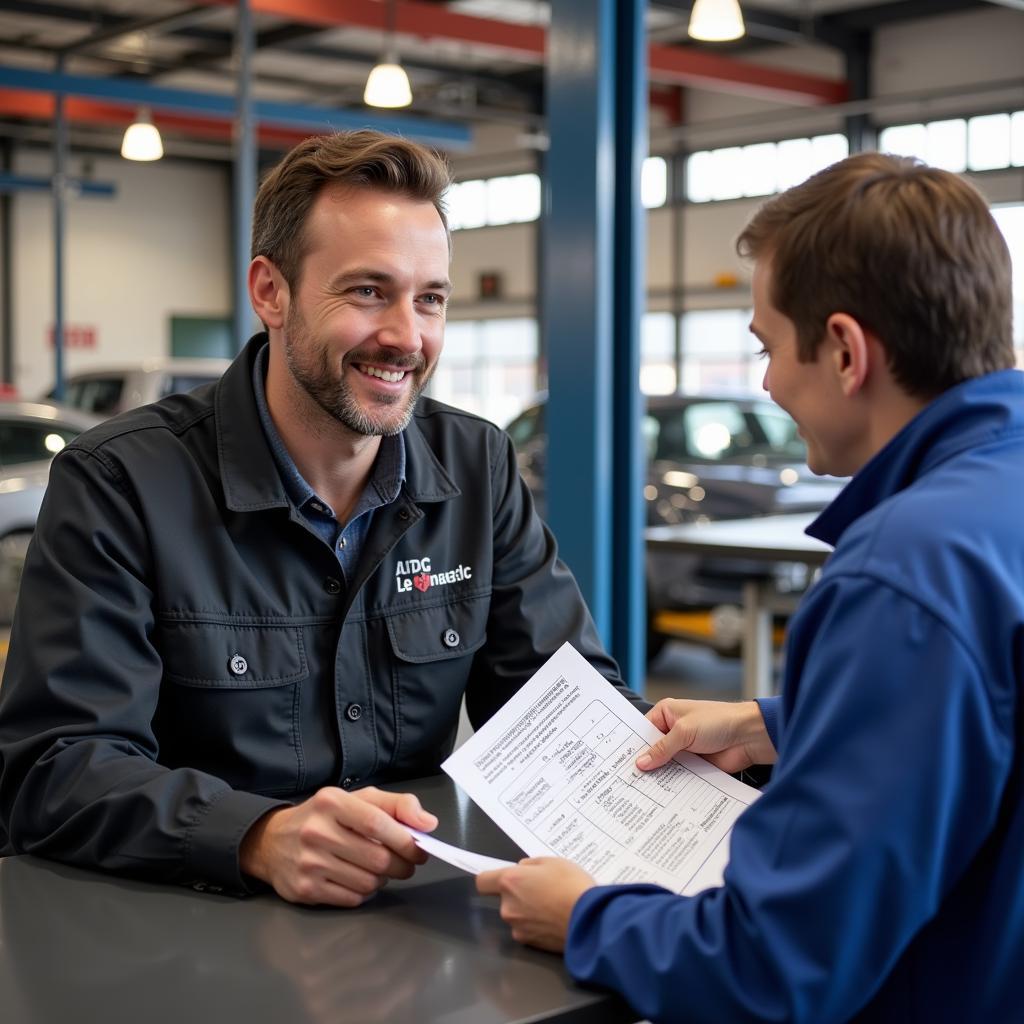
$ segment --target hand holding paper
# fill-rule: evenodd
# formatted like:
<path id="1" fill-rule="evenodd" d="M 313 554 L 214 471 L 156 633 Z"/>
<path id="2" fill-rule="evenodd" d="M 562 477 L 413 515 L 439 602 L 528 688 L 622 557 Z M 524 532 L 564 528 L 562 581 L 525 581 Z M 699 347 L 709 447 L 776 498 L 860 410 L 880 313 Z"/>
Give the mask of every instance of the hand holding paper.
<path id="1" fill-rule="evenodd" d="M 570 859 L 600 883 L 653 882 L 687 895 L 720 884 L 728 855 L 728 840 L 733 821 L 759 794 L 698 757 L 685 753 L 652 772 L 639 772 L 635 759 L 663 734 L 620 695 L 569 644 L 564 645 L 495 716 L 441 766 L 520 847 L 533 857 L 554 856 Z"/>

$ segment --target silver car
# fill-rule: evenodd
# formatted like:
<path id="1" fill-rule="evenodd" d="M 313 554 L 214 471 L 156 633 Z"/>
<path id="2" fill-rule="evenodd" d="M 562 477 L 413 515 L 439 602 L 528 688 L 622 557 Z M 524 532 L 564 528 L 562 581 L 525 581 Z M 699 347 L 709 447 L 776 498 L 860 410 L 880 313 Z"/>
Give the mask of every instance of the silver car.
<path id="1" fill-rule="evenodd" d="M 50 464 L 54 455 L 78 434 L 99 422 L 98 418 L 53 403 L 5 401 L 0 403 L 0 621 L 10 621 L 16 600 L 23 562 L 47 483 Z"/>
<path id="2" fill-rule="evenodd" d="M 188 392 L 202 385 L 218 379 L 230 363 L 226 359 L 169 357 L 148 360 L 135 364 L 85 371 L 69 376 L 66 382 L 64 402 L 68 405 L 96 416 L 109 417 L 126 410 L 156 401 L 168 395 Z M 47 397 L 52 399 L 53 391 Z"/>

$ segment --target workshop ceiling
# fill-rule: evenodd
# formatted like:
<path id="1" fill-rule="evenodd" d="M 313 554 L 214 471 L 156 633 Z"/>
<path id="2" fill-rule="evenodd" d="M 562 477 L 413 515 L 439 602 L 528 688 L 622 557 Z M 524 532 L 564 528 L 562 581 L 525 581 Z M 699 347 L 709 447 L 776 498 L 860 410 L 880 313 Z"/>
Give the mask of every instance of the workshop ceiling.
<path id="1" fill-rule="evenodd" d="M 8 80 L 0 89 L 0 137 L 45 144 L 53 108 L 53 96 L 19 87 L 16 70 L 53 72 L 62 53 L 66 73 L 227 96 L 236 88 L 232 38 L 236 15 L 233 0 L 0 0 L 0 68 L 8 69 Z M 873 29 L 899 21 L 915 21 L 957 11 L 1024 4 L 1011 0 L 741 0 L 748 31 L 747 38 L 732 44 L 696 44 L 685 35 L 691 3 L 681 0 L 651 0 L 648 13 L 652 102 L 679 111 L 681 90 L 709 89 L 769 96 L 800 104 L 829 104 L 846 98 L 845 82 L 788 70 L 776 56 L 764 67 L 757 60 L 768 50 L 816 42 L 841 50 L 859 45 Z M 543 129 L 543 59 L 549 4 L 540 0 L 399 0 L 396 6 L 396 49 L 410 76 L 415 98 L 409 114 L 469 125 L 513 123 L 527 132 Z M 359 112 L 367 73 L 384 49 L 386 4 L 377 0 L 251 0 L 256 34 L 252 91 L 256 99 Z M 67 104 L 73 146 L 114 152 L 133 113 L 132 104 L 79 99 Z M 161 123 L 168 154 L 226 159 L 230 151 L 231 123 L 180 116 Z M 289 145 L 289 131 L 261 135 L 264 148 Z"/>

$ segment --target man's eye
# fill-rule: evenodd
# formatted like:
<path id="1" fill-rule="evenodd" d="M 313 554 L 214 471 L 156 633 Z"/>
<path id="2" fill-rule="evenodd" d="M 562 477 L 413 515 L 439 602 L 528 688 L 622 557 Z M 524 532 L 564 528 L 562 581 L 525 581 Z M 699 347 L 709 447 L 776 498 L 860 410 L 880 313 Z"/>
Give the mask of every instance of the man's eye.
<path id="1" fill-rule="evenodd" d="M 446 299 L 441 294 L 429 293 L 422 297 L 423 301 L 429 304 L 436 305 L 444 305 Z"/>
<path id="2" fill-rule="evenodd" d="M 376 294 L 376 289 L 371 286 L 357 286 L 353 290 L 359 297 L 368 298 L 373 298 Z"/>
<path id="3" fill-rule="evenodd" d="M 770 355 L 769 351 L 764 347 L 762 346 L 755 354 L 757 358 L 762 359 L 768 358 Z"/>

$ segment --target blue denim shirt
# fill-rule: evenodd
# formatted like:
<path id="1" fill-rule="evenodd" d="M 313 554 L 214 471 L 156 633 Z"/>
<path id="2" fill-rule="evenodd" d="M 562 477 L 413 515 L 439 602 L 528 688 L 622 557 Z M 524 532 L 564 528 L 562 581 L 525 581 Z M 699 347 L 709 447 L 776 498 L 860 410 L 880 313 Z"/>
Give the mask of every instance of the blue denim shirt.
<path id="1" fill-rule="evenodd" d="M 260 421 L 289 499 L 312 530 L 334 550 L 347 583 L 353 578 L 374 510 L 391 503 L 397 499 L 405 478 L 405 447 L 403 434 L 382 437 L 380 446 L 369 481 L 354 508 L 348 523 L 343 527 L 328 503 L 315 492 L 299 471 L 274 425 L 266 399 L 265 384 L 269 346 L 265 346 L 258 354 L 253 368 L 253 388 Z"/>

